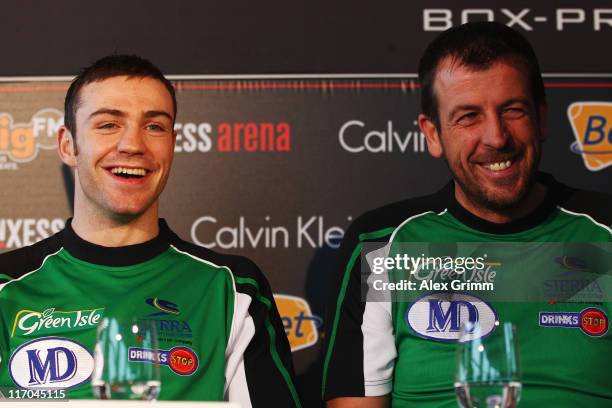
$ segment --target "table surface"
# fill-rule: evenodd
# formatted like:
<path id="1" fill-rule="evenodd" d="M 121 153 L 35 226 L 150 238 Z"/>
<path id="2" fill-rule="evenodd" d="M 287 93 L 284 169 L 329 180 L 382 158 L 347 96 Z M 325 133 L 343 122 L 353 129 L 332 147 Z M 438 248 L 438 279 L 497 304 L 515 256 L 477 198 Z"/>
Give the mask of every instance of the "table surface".
<path id="1" fill-rule="evenodd" d="M 98 408 L 108 408 L 111 403 L 113 407 L 120 407 L 131 408 L 129 407 L 141 408 L 153 406 L 163 408 L 240 408 L 240 404 L 229 402 L 199 402 L 167 401 L 158 401 L 154 402 L 142 401 L 110 400 L 39 400 L 25 400 L 27 399 L 16 400 L 4 399 L 0 401 L 0 408 L 24 408 L 31 406 L 38 408 L 59 408 L 65 406 L 73 407 Z M 36 405 L 25 405 L 29 402 Z"/>

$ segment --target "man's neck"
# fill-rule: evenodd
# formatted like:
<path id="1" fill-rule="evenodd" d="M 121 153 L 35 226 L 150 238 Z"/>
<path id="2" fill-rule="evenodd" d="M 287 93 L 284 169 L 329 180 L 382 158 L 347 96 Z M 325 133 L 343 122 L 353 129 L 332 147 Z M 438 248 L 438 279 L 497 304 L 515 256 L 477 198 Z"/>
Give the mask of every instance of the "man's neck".
<path id="1" fill-rule="evenodd" d="M 529 191 L 521 201 L 516 205 L 504 210 L 493 209 L 476 204 L 463 195 L 460 189 L 455 187 L 455 198 L 461 206 L 474 215 L 484 220 L 494 223 L 501 224 L 506 223 L 523 218 L 533 212 L 545 199 L 547 192 L 547 187 L 535 180 Z"/>
<path id="2" fill-rule="evenodd" d="M 71 224 L 73 229 L 78 236 L 86 241 L 98 245 L 108 247 L 117 247 L 137 244 L 145 242 L 154 238 L 159 234 L 158 211 L 147 211 L 139 216 L 131 217 L 119 217 L 115 218 L 106 216 L 101 214 L 93 215 L 86 215 L 78 211 L 75 205 L 75 213 Z"/>

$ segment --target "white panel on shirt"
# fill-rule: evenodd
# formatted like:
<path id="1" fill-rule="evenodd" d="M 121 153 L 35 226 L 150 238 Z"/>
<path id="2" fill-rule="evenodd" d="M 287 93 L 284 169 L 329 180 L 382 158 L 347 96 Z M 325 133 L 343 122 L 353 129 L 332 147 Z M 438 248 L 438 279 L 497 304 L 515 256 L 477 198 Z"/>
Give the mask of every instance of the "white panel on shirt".
<path id="1" fill-rule="evenodd" d="M 365 299 L 374 299 L 378 301 L 366 301 L 361 329 L 363 336 L 363 352 L 364 382 L 365 396 L 379 396 L 391 393 L 392 387 L 394 364 L 397 354 L 394 336 L 389 293 L 387 291 L 383 296 L 379 294 L 375 295 L 368 294 Z M 387 257 L 391 245 L 387 244 L 386 246 L 371 252 L 365 256 L 371 270 L 372 261 L 373 257 Z M 381 275 L 372 273 L 368 277 L 368 288 L 372 288 L 373 279 L 378 279 L 388 283 L 388 274 L 384 271 Z"/>
<path id="2" fill-rule="evenodd" d="M 234 402 L 239 402 L 243 408 L 251 408 L 252 404 L 250 398 L 248 384 L 244 364 L 244 354 L 250 342 L 253 338 L 255 334 L 255 326 L 253 320 L 248 311 L 252 298 L 245 294 L 236 292 L 236 298 L 230 338 L 226 350 L 225 389 L 225 399 Z"/>

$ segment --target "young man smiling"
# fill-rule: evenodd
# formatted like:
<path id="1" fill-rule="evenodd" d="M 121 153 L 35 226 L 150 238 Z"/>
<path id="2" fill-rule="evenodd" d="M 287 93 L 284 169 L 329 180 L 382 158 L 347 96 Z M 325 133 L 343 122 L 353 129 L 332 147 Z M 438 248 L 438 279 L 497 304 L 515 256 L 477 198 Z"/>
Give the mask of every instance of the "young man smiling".
<path id="1" fill-rule="evenodd" d="M 161 387 L 160 400 L 227 400 L 240 402 L 243 407 L 300 406 L 294 385 L 290 349 L 268 283 L 255 264 L 244 258 L 219 254 L 180 240 L 159 217 L 159 199 L 171 170 L 176 134 L 173 128 L 177 110 L 174 88 L 155 66 L 139 57 L 114 55 L 99 60 L 82 71 L 71 84 L 65 99 L 65 125 L 58 133 L 58 151 L 63 162 L 75 170 L 74 215 L 63 231 L 34 245 L 0 256 L 0 273 L 8 279 L 0 287 L 0 385 L 8 388 L 64 390 L 69 398 L 92 398 L 92 390 L 89 381 L 94 368 L 93 355 L 97 325 L 105 315 L 154 321 L 160 335 L 160 356 Z M 143 360 L 127 358 L 126 364 L 148 364 Z"/>
<path id="2" fill-rule="evenodd" d="M 457 407 L 453 386 L 457 340 L 462 322 L 479 322 L 485 336 L 505 322 L 514 322 L 518 328 L 522 367 L 523 396 L 520 407 L 608 407 L 612 398 L 610 369 L 612 333 L 607 329 L 612 308 L 611 293 L 600 293 L 599 298 L 584 298 L 584 293 L 552 293 L 550 299 L 529 295 L 543 290 L 547 279 L 566 279 L 568 269 L 582 268 L 583 279 L 603 278 L 609 284 L 610 276 L 596 276 L 593 269 L 584 270 L 585 263 L 594 268 L 599 260 L 610 269 L 611 205 L 610 195 L 579 191 L 560 184 L 550 176 L 536 172 L 546 134 L 546 106 L 544 86 L 535 54 L 522 35 L 499 23 L 470 23 L 445 31 L 428 46 L 419 64 L 422 114 L 417 118 L 432 157 L 445 159 L 453 180 L 433 195 L 398 202 L 367 213 L 357 219 L 348 230 L 341 247 L 336 290 L 328 311 L 322 394 L 329 407 Z M 539 261 L 536 268 L 525 267 L 531 259 L 502 263 L 495 284 L 505 283 L 514 297 L 496 297 L 495 293 L 485 301 L 468 291 L 423 291 L 418 295 L 388 293 L 383 297 L 370 296 L 375 292 L 370 285 L 364 300 L 363 289 L 373 276 L 371 257 L 407 248 L 424 248 L 439 251 L 444 258 L 463 251 L 470 242 L 500 244 L 535 242 L 534 246 L 515 246 Z M 587 245 L 573 257 L 559 257 L 575 243 L 595 243 L 608 249 L 597 252 Z M 559 243 L 551 257 L 542 242 Z M 385 278 L 395 283 L 390 271 Z M 419 279 L 417 274 L 408 276 L 411 281 Z"/>

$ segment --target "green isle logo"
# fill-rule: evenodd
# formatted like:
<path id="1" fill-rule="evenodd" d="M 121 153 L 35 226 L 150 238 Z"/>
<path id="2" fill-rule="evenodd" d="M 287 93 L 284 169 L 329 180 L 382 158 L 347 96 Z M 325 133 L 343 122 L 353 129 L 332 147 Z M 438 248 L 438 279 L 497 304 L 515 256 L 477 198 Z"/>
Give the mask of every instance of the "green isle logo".
<path id="1" fill-rule="evenodd" d="M 41 335 L 56 333 L 60 333 L 69 331 L 96 327 L 99 323 L 104 313 L 104 308 L 91 309 L 87 310 L 63 311 L 55 310 L 55 308 L 50 308 L 41 312 L 30 310 L 21 310 L 16 314 L 10 337 L 18 336 Z"/>

